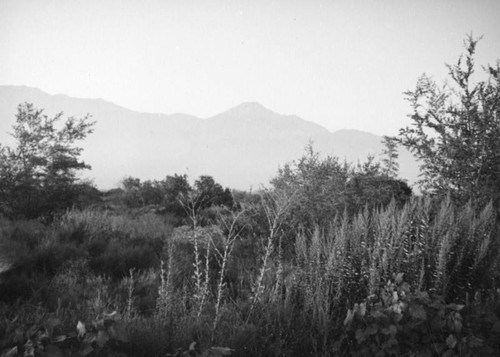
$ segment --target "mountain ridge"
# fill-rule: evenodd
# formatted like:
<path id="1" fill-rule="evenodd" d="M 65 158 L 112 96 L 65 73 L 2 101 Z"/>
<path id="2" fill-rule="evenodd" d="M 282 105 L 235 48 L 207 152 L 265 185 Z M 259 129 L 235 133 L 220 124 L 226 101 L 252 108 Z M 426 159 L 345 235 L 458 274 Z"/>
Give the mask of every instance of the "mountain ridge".
<path id="1" fill-rule="evenodd" d="M 50 95 L 37 88 L 25 86 L 0 86 L 0 143 L 10 144 L 6 133 L 14 123 L 17 105 L 23 102 L 30 102 L 50 116 L 62 111 L 65 116 L 80 117 L 90 113 L 96 124 L 95 131 L 81 145 L 84 149 L 82 157 L 93 169 L 84 176 L 93 178 L 99 188 L 105 189 L 117 186 L 124 177 L 131 176 L 147 179 L 160 179 L 168 175 L 187 173 L 192 180 L 202 174 L 212 175 L 216 180 L 229 187 L 240 189 L 254 188 L 269 181 L 285 163 L 300 158 L 306 145 L 312 140 L 314 149 L 323 155 L 333 155 L 352 162 L 363 161 L 368 154 L 377 155 L 382 151 L 381 137 L 359 129 L 344 129 L 332 132 L 320 125 L 303 119 L 293 114 L 279 114 L 256 102 L 244 102 L 225 111 L 207 118 L 203 118 L 181 113 L 170 114 L 137 112 L 100 98 L 74 98 L 64 94 Z M 404 150 L 400 156 L 401 176 L 412 182 L 416 179 L 415 161 Z"/>

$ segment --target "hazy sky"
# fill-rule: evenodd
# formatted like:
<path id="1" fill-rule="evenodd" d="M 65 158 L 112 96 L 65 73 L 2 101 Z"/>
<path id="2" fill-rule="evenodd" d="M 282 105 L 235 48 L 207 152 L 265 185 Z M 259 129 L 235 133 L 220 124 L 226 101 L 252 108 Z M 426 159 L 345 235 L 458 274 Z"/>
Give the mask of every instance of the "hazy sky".
<path id="1" fill-rule="evenodd" d="M 443 63 L 454 62 L 462 51 L 462 42 L 468 32 L 485 36 L 478 48 L 478 63 L 492 63 L 500 57 L 500 0 L 442 1 L 348 1 L 293 1 L 209 1 L 172 1 L 168 0 L 146 1 L 76 0 L 44 1 L 0 0 L 0 84 L 31 85 L 52 94 L 61 93 L 77 97 L 102 98 L 137 111 L 169 113 L 179 112 L 208 117 L 246 101 L 257 101 L 277 112 L 297 115 L 320 124 L 332 131 L 345 128 L 355 128 L 379 134 L 394 134 L 405 122 L 409 110 L 401 92 L 413 88 L 419 75 L 425 72 L 440 80 L 447 74 Z"/>

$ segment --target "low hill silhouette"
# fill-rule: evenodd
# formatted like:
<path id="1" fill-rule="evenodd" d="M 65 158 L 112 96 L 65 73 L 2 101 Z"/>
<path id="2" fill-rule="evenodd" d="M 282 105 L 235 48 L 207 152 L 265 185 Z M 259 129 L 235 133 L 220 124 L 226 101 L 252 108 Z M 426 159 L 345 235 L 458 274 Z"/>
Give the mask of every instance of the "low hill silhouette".
<path id="1" fill-rule="evenodd" d="M 321 126 L 293 115 L 283 115 L 272 111 L 255 102 L 244 103 L 212 117 L 203 119 L 184 114 L 157 114 L 136 112 L 101 99 L 88 99 L 74 98 L 64 95 L 50 95 L 38 89 L 24 86 L 0 86 L 0 144 L 11 144 L 12 140 L 8 134 L 14 122 L 17 105 L 23 102 L 30 102 L 50 116 L 62 111 L 67 116 L 82 117 L 89 112 L 96 123 L 95 131 L 85 140 L 83 158 L 93 168 L 84 175 L 92 179 L 101 190 L 116 187 L 124 177 L 131 176 L 143 179 L 161 179 L 167 175 L 187 173 L 191 180 L 202 174 L 211 175 L 224 185 L 239 189 L 257 188 L 262 184 L 267 184 L 276 173 L 279 166 L 300 157 L 306 145 L 312 141 L 314 149 L 322 155 L 333 155 L 351 162 L 364 161 L 369 154 L 378 156 L 383 148 L 380 136 L 357 130 L 341 130 L 333 133 Z M 410 153 L 403 149 L 400 154 L 400 176 L 412 183 L 417 179 L 418 167 Z"/>

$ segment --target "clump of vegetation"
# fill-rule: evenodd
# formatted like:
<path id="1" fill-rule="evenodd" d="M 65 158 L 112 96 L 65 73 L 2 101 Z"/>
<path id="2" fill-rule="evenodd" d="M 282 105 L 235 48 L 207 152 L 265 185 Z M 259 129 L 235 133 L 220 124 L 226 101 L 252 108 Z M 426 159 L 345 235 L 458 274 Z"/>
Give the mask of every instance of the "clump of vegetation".
<path id="1" fill-rule="evenodd" d="M 16 119 L 16 124 L 13 128 L 13 136 L 17 143 L 17 147 L 13 148 L 0 146 L 0 213 L 10 218 L 36 218 L 42 216 L 48 216 L 55 211 L 69 208 L 79 203 L 95 200 L 97 195 L 96 190 L 88 183 L 77 180 L 76 172 L 91 167 L 79 159 L 82 149 L 75 146 L 75 142 L 85 139 L 92 132 L 94 123 L 88 121 L 89 116 L 82 119 L 69 118 L 61 125 L 62 112 L 50 118 L 30 103 L 19 104 Z"/>
<path id="2" fill-rule="evenodd" d="M 495 314 L 487 318 L 476 311 L 466 311 L 465 305 L 451 303 L 447 304 L 442 296 L 422 291 L 411 291 L 410 285 L 403 281 L 403 273 L 395 275 L 394 282 L 388 281 L 378 294 L 370 296 L 366 301 L 356 305 L 348 311 L 344 321 L 345 331 L 337 341 L 333 351 L 337 354 L 345 353 L 354 356 L 365 356 L 373 351 L 382 356 L 402 355 L 443 356 L 470 355 L 491 356 L 497 355 L 500 351 L 498 343 L 491 343 L 500 337 L 500 321 Z M 470 322 L 471 314 L 476 319 L 481 321 L 483 331 L 478 331 Z"/>
<path id="3" fill-rule="evenodd" d="M 422 163 L 421 167 L 422 175 L 421 184 L 427 192 L 442 195 L 451 195 L 457 200 L 465 201 L 472 200 L 480 205 L 492 201 L 498 209 L 500 202 L 500 158 L 498 154 L 500 147 L 499 137 L 500 133 L 500 60 L 496 64 L 483 67 L 487 79 L 477 82 L 473 81 L 476 68 L 474 57 L 479 40 L 469 35 L 464 43 L 465 54 L 460 56 L 456 64 L 447 65 L 449 72 L 449 81 L 440 87 L 430 76 L 422 75 L 417 82 L 415 89 L 404 94 L 411 105 L 412 112 L 409 116 L 411 120 L 410 126 L 401 129 L 399 135 L 395 140 L 411 150 Z"/>

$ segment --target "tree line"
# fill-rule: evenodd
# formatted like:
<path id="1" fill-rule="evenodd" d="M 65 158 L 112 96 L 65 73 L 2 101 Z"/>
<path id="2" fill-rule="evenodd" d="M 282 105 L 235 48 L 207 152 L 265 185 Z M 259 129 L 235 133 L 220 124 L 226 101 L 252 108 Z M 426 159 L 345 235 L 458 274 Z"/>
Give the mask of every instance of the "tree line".
<path id="1" fill-rule="evenodd" d="M 441 86 L 425 74 L 418 79 L 415 89 L 404 93 L 411 106 L 410 125 L 401 129 L 398 136 L 384 138 L 384 157 L 380 163 L 369 157 L 365 163 L 354 165 L 341 162 L 335 157 L 320 158 L 309 145 L 303 157 L 282 167 L 271 183 L 272 189 L 294 191 L 297 196 L 295 212 L 302 223 L 327 219 L 342 210 L 352 214 L 365 206 L 386 205 L 392 198 L 403 203 L 412 193 L 406 182 L 398 178 L 397 145 L 407 147 L 421 163 L 420 186 L 424 193 L 433 197 L 450 197 L 461 202 L 472 201 L 478 205 L 484 205 L 491 200 L 495 208 L 499 207 L 500 193 L 500 62 L 484 67 L 486 79 L 474 82 L 472 78 L 476 70 L 474 56 L 479 40 L 469 36 L 465 41 L 465 52 L 456 63 L 448 66 L 450 81 Z M 90 182 L 78 179 L 77 173 L 91 167 L 80 158 L 82 150 L 77 144 L 93 132 L 94 125 L 89 116 L 79 119 L 71 117 L 62 122 L 62 112 L 51 119 L 31 103 L 19 104 L 12 135 L 18 145 L 12 148 L 0 145 L 0 214 L 13 218 L 27 218 L 46 217 L 71 207 L 81 207 L 98 202 L 102 196 Z M 235 204 L 231 190 L 224 188 L 209 176 L 200 176 L 191 188 L 186 175 L 174 175 L 158 181 L 143 181 L 130 177 L 123 180 L 120 195 L 127 207 L 135 208 L 150 205 L 163 205 L 164 210 L 180 217 L 183 213 L 179 200 L 196 196 L 197 210 L 220 205 L 231 207 Z"/>

